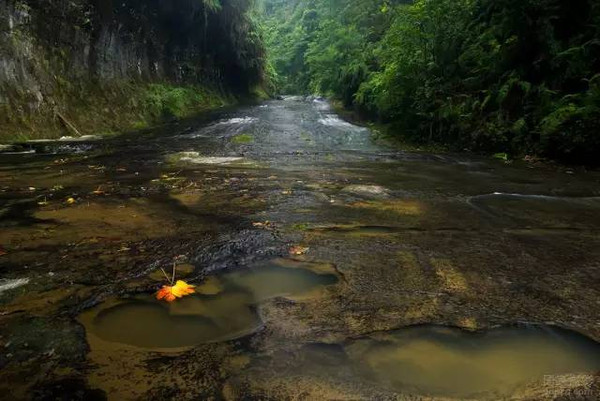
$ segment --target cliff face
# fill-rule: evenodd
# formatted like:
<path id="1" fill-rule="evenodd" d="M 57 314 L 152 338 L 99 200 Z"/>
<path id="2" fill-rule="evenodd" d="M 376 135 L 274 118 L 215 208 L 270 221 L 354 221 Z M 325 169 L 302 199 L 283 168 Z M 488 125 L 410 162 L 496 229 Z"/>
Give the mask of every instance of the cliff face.
<path id="1" fill-rule="evenodd" d="M 64 130 L 56 115 L 65 115 L 84 133 L 119 130 L 144 125 L 165 115 L 184 115 L 200 108 L 213 107 L 231 100 L 230 95 L 249 93 L 262 79 L 262 46 L 246 14 L 247 4 L 246 0 L 119 0 L 3 0 L 0 4 L 0 138 L 56 136 Z"/>

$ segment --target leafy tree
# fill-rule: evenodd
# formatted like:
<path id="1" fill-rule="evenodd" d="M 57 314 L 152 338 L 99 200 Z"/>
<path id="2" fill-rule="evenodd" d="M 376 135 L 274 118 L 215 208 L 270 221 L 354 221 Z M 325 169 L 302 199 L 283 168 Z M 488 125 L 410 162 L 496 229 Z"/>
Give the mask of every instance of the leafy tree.
<path id="1" fill-rule="evenodd" d="M 346 107 L 353 108 L 366 116 L 392 125 L 398 134 L 419 142 L 438 142 L 459 148 L 516 154 L 533 153 L 580 163 L 596 163 L 600 142 L 600 2 L 593 0 L 314 0 L 307 1 L 259 0 L 263 21 L 269 33 L 266 37 L 269 58 L 280 81 L 279 89 L 285 92 L 316 93 L 340 99 Z"/>

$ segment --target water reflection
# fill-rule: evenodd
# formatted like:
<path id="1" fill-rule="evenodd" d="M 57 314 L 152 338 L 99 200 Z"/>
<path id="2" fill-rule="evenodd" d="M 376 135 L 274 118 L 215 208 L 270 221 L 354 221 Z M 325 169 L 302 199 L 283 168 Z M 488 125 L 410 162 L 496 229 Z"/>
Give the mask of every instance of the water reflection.
<path id="1" fill-rule="evenodd" d="M 149 294 L 129 299 L 115 300 L 84 313 L 81 317 L 82 322 L 90 333 L 106 341 L 122 343 L 139 347 L 156 349 L 185 347 L 201 343 L 220 341 L 241 337 L 257 330 L 262 324 L 257 308 L 260 302 L 278 296 L 301 296 L 324 286 L 336 283 L 338 279 L 335 274 L 320 272 L 318 266 L 311 268 L 309 263 L 285 263 L 281 260 L 276 260 L 267 264 L 249 269 L 225 273 L 211 277 L 197 287 L 197 294 L 180 299 L 170 304 L 157 301 Z"/>
<path id="2" fill-rule="evenodd" d="M 600 344 L 575 333 L 549 327 L 510 327 L 474 334 L 455 329 L 432 326 L 421 326 L 401 330 L 373 338 L 358 340 L 344 348 L 349 357 L 364 375 L 384 386 L 398 390 L 411 391 L 423 394 L 462 397 L 476 397 L 483 394 L 509 395 L 519 386 L 534 380 L 543 380 L 543 376 L 585 372 L 592 374 L 600 369 Z"/>

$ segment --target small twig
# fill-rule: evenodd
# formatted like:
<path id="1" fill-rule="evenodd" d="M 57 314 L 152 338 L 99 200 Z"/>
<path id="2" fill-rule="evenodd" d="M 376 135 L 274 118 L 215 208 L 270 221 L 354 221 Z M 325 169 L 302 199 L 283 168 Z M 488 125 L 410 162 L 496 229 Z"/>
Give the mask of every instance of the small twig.
<path id="1" fill-rule="evenodd" d="M 55 110 L 55 114 L 67 129 L 69 131 L 77 137 L 81 137 L 82 135 L 73 124 L 66 119 L 58 110 Z"/>
<path id="2" fill-rule="evenodd" d="M 172 282 L 172 285 L 175 281 L 176 266 L 176 262 L 173 262 L 173 271 L 171 284 Z"/>
<path id="3" fill-rule="evenodd" d="M 172 281 L 171 281 L 166 273 L 162 267 L 160 269 L 169 283 L 172 285 Z"/>

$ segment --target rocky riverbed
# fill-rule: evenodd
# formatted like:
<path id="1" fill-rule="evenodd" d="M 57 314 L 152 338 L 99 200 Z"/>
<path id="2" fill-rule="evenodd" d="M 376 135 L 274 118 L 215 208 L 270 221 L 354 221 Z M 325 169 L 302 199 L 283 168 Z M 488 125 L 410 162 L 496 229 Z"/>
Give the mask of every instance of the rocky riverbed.
<path id="1" fill-rule="evenodd" d="M 370 130 L 340 120 L 325 101 L 292 97 L 166 125 L 150 132 L 119 136 L 104 140 L 33 144 L 22 152 L 0 152 L 0 394 L 7 399 L 256 399 L 264 400 L 295 399 L 549 399 L 599 396 L 600 352 L 600 174 L 576 169 L 496 160 L 468 155 L 407 152 L 373 141 Z M 199 287 L 196 295 L 171 305 L 161 304 L 151 296 L 164 282 L 160 269 L 174 266 L 184 280 Z M 530 362 L 530 369 L 516 368 Z"/>

